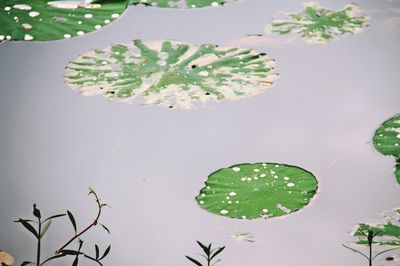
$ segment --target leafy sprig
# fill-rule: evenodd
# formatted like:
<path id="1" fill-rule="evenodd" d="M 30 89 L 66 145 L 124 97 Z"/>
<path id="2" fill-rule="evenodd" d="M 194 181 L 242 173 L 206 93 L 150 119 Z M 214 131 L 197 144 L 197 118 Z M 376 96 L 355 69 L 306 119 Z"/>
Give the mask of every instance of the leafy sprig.
<path id="1" fill-rule="evenodd" d="M 72 266 L 77 266 L 81 256 L 95 262 L 101 266 L 103 265 L 101 261 L 108 255 L 111 249 L 111 244 L 102 252 L 97 244 L 94 245 L 94 251 L 95 255 L 90 255 L 82 250 L 84 242 L 81 237 L 92 228 L 99 225 L 110 234 L 109 229 L 103 224 L 99 223 L 103 208 L 109 206 L 101 202 L 96 192 L 91 188 L 89 188 L 89 195 L 93 195 L 97 204 L 97 214 L 93 222 L 80 231 L 79 232 L 76 220 L 72 212 L 68 210 L 64 213 L 53 215 L 45 219 L 42 218 L 41 212 L 37 205 L 33 203 L 33 215 L 36 220 L 18 218 L 20 219 L 14 222 L 21 223 L 24 228 L 34 235 L 37 241 L 36 256 L 35 262 L 27 261 L 22 262 L 21 266 L 30 265 L 43 266 L 49 262 L 63 257 L 70 256 L 75 257 Z M 42 260 L 41 251 L 42 240 L 50 227 L 53 220 L 62 217 L 67 217 L 72 225 L 74 233 L 61 247 L 56 250 L 53 256 Z M 68 249 L 70 244 L 78 242 L 78 249 Z"/>
<path id="2" fill-rule="evenodd" d="M 222 247 L 212 248 L 212 244 L 211 243 L 207 246 L 202 243 L 199 241 L 197 241 L 198 245 L 202 248 L 204 254 L 200 255 L 205 259 L 207 263 L 206 265 L 209 266 L 215 265 L 218 262 L 222 260 L 220 259 L 219 259 L 214 262 L 213 261 L 225 248 L 225 246 Z M 191 257 L 187 256 L 185 256 L 186 258 L 194 264 L 198 266 L 205 266 L 197 260 Z"/>

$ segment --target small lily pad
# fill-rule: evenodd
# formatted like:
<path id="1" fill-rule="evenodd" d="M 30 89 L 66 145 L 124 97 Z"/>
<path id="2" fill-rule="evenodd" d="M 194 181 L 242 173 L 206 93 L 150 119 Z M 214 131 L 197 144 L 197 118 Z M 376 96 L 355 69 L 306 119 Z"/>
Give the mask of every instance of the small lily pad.
<path id="1" fill-rule="evenodd" d="M 317 191 L 318 186 L 318 182 L 313 174 L 299 167 L 284 164 L 270 163 L 255 163 L 253 164 L 245 163 L 218 170 L 210 175 L 207 180 L 204 187 L 196 198 L 199 205 L 210 212 L 232 218 L 245 219 L 253 219 L 262 217 L 266 218 L 282 216 L 299 210 L 308 204 Z"/>
<path id="2" fill-rule="evenodd" d="M 103 27 L 119 17 L 125 10 L 128 4 L 127 0 L 71 1 L 26 0 L 2 0 L 0 3 L 0 42 L 9 40 L 40 41 L 67 39 L 85 34 L 99 29 Z"/>
<path id="3" fill-rule="evenodd" d="M 304 3 L 304 11 L 297 13 L 285 13 L 286 17 L 281 19 L 275 19 L 271 24 L 266 27 L 265 32 L 268 34 L 272 33 L 283 34 L 288 34 L 293 32 L 297 33 L 308 42 L 313 43 L 323 43 L 331 40 L 338 36 L 346 34 L 355 34 L 360 32 L 366 26 L 369 19 L 367 16 L 360 16 L 361 10 L 356 4 L 348 4 L 341 10 L 336 11 L 323 8 L 316 2 Z"/>
<path id="4" fill-rule="evenodd" d="M 274 65 L 274 60 L 268 58 L 265 54 L 249 49 L 226 47 L 220 47 L 208 44 L 197 46 L 185 43 L 172 41 L 161 41 L 145 43 L 140 40 L 135 40 L 130 44 L 116 44 L 103 50 L 93 50 L 82 55 L 67 66 L 66 82 L 74 89 L 85 95 L 102 95 L 108 99 L 128 102 L 132 102 L 136 97 L 142 96 L 145 105 L 157 105 L 172 108 L 180 108 L 187 109 L 211 101 L 237 100 L 259 94 L 272 85 L 278 75 L 273 71 Z"/>
<path id="5" fill-rule="evenodd" d="M 374 145 L 377 150 L 384 155 L 390 156 L 394 156 L 396 158 L 397 162 L 395 173 L 398 182 L 400 185 L 400 114 L 397 114 L 383 123 L 376 131 L 373 140 Z"/>
<path id="6" fill-rule="evenodd" d="M 210 6 L 221 6 L 227 3 L 237 1 L 235 0 L 130 0 L 130 4 L 133 5 L 137 5 L 142 4 L 148 6 L 164 8 L 198 8 Z"/>

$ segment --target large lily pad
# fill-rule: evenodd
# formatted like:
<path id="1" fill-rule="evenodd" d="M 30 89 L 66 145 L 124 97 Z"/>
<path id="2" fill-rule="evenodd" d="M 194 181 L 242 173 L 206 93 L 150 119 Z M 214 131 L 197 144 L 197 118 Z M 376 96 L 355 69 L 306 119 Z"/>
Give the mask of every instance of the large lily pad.
<path id="1" fill-rule="evenodd" d="M 398 183 L 400 183 L 400 114 L 397 114 L 383 123 L 377 130 L 375 133 L 373 140 L 374 145 L 377 150 L 384 155 L 390 156 L 394 156 L 396 158 L 397 162 L 395 173 Z"/>
<path id="2" fill-rule="evenodd" d="M 297 13 L 287 13 L 285 18 L 273 20 L 272 24 L 268 25 L 265 30 L 267 34 L 273 33 L 286 34 L 293 32 L 299 33 L 302 38 L 311 43 L 323 43 L 334 39 L 334 37 L 346 34 L 355 34 L 360 32 L 366 26 L 369 19 L 367 16 L 361 16 L 359 6 L 352 4 L 348 4 L 341 10 L 336 11 L 323 8 L 316 2 L 304 3 L 304 11 Z"/>
<path id="3" fill-rule="evenodd" d="M 210 6 L 219 6 L 223 5 L 228 2 L 233 2 L 237 0 L 130 0 L 130 3 L 133 5 L 143 4 L 149 6 L 167 8 L 198 8 Z"/>
<path id="4" fill-rule="evenodd" d="M 72 37 L 83 35 L 101 28 L 117 18 L 124 12 L 127 6 L 127 0 L 100 0 L 92 3 L 89 1 L 59 1 L 37 0 L 0 0 L 0 41 L 8 40 L 45 41 L 63 39 L 68 39 Z"/>
<path id="5" fill-rule="evenodd" d="M 282 216 L 296 211 L 302 208 L 309 203 L 311 199 L 317 191 L 318 184 L 314 175 L 307 171 L 298 167 L 283 164 L 269 163 L 257 163 L 253 164 L 245 163 L 221 169 L 211 174 L 196 199 L 199 205 L 212 213 L 233 218 L 246 219 L 253 219 L 262 217 L 266 218 Z"/>
<path id="6" fill-rule="evenodd" d="M 104 50 L 94 50 L 84 54 L 67 66 L 66 81 L 71 87 L 85 95 L 102 95 L 108 99 L 131 102 L 138 96 L 142 96 L 146 105 L 158 105 L 171 108 L 189 108 L 194 107 L 196 103 L 204 103 L 208 101 L 236 100 L 255 95 L 262 92 L 272 85 L 277 75 L 273 70 L 274 62 L 265 55 L 249 49 L 222 47 L 206 44 L 198 47 L 193 45 L 180 42 L 164 41 L 145 43 L 140 40 L 135 40 L 129 44 L 116 44 Z"/>

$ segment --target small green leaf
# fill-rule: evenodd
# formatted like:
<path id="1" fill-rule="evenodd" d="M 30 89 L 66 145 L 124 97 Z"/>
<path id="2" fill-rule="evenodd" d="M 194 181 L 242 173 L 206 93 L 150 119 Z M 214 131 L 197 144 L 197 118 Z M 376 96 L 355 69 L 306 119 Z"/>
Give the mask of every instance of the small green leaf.
<path id="1" fill-rule="evenodd" d="M 75 234 L 77 233 L 77 228 L 76 221 L 73 215 L 70 211 L 67 210 L 67 213 L 70 220 L 73 226 Z"/>
<path id="2" fill-rule="evenodd" d="M 100 223 L 100 224 L 104 230 L 106 230 L 110 235 L 110 230 L 103 224 Z"/>
<path id="3" fill-rule="evenodd" d="M 41 265 L 41 266 L 46 264 L 46 263 L 50 261 L 61 257 L 65 257 L 67 255 L 65 254 L 59 254 L 55 255 L 45 260 Z"/>
<path id="4" fill-rule="evenodd" d="M 49 228 L 52 222 L 52 220 L 49 220 L 45 222 L 44 221 L 40 236 L 41 239 L 45 234 Z"/>
<path id="5" fill-rule="evenodd" d="M 199 241 L 197 241 L 198 245 L 202 248 L 205 254 L 209 255 L 210 251 L 210 248 L 206 246 Z"/>
<path id="6" fill-rule="evenodd" d="M 20 218 L 18 221 L 15 221 L 20 223 L 29 231 L 37 238 L 39 238 L 39 236 L 37 232 L 32 225 L 30 225 L 27 221 Z"/>
<path id="7" fill-rule="evenodd" d="M 101 260 L 105 258 L 109 253 L 111 249 L 111 245 L 109 245 L 99 260 Z"/>
<path id="8" fill-rule="evenodd" d="M 194 259 L 188 256 L 184 256 L 193 263 L 199 266 L 203 266 L 201 263 Z"/>
<path id="9" fill-rule="evenodd" d="M 72 250 L 68 250 L 64 249 L 65 250 L 61 250 L 60 253 L 64 255 L 78 255 L 85 254 L 79 251 Z"/>
<path id="10" fill-rule="evenodd" d="M 99 257 L 99 248 L 97 244 L 95 244 L 95 255 L 96 261 Z"/>
<path id="11" fill-rule="evenodd" d="M 59 214 L 51 216 L 44 220 L 45 221 L 50 220 L 56 218 L 62 217 L 66 215 L 67 214 Z"/>
<path id="12" fill-rule="evenodd" d="M 78 266 L 78 256 L 76 256 L 73 262 L 72 266 Z"/>
<path id="13" fill-rule="evenodd" d="M 211 259 L 212 260 L 214 258 L 225 249 L 225 246 L 224 246 L 220 248 L 211 256 L 210 260 Z"/>

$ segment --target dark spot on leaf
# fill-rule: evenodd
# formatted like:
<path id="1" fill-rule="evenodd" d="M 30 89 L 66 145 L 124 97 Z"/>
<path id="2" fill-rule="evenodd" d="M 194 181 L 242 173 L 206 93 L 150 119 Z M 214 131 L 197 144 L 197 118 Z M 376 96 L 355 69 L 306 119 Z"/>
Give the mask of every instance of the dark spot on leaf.
<path id="1" fill-rule="evenodd" d="M 393 261 L 395 259 L 392 257 L 387 257 L 386 260 L 389 261 Z"/>

